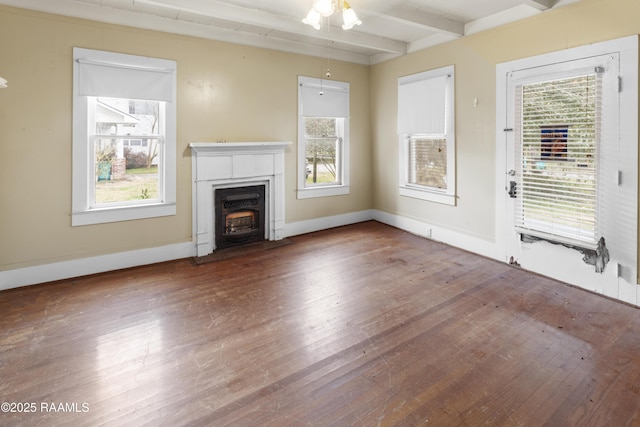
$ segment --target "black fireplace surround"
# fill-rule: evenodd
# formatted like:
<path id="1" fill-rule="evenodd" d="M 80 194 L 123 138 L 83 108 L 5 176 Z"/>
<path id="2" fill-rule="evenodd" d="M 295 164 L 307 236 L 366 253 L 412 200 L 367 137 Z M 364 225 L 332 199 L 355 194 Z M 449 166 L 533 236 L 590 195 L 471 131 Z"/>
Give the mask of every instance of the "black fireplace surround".
<path id="1" fill-rule="evenodd" d="M 218 189 L 215 190 L 215 235 L 216 249 L 222 249 L 252 242 L 260 241 L 265 239 L 265 185 L 239 187 Z"/>

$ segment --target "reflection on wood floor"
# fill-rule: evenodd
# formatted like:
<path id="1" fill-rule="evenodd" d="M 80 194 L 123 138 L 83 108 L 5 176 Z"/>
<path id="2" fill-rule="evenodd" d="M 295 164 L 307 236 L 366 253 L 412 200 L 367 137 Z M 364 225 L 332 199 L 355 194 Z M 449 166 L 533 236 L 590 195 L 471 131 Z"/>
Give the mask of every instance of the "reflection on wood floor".
<path id="1" fill-rule="evenodd" d="M 182 260 L 0 292 L 0 401 L 9 403 L 0 414 L 1 425 L 137 425 L 330 426 L 419 425 L 442 426 L 619 426 L 640 425 L 640 313 L 638 309 L 375 222 L 368 222 L 291 238 L 289 245 L 200 265 Z"/>

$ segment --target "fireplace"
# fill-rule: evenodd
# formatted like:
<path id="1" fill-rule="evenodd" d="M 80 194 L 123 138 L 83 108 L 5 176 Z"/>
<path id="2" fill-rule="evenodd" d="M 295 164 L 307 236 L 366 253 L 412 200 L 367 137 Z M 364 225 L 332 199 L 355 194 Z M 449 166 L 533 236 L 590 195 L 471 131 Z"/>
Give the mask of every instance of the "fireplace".
<path id="1" fill-rule="evenodd" d="M 216 248 L 220 249 L 265 239 L 265 185 L 215 189 L 215 228 Z"/>
<path id="2" fill-rule="evenodd" d="M 284 177 L 285 151 L 290 142 L 255 142 L 219 143 L 195 142 L 190 144 L 192 152 L 193 204 L 193 233 L 197 256 L 205 256 L 220 248 L 254 240 L 282 240 L 285 220 L 284 209 Z M 232 189 L 239 189 L 240 193 L 227 195 L 224 203 L 230 209 L 221 221 L 219 217 L 222 211 L 216 204 L 216 197 Z M 258 204 L 244 193 L 260 193 L 262 200 Z M 253 187 L 263 187 L 257 191 Z"/>

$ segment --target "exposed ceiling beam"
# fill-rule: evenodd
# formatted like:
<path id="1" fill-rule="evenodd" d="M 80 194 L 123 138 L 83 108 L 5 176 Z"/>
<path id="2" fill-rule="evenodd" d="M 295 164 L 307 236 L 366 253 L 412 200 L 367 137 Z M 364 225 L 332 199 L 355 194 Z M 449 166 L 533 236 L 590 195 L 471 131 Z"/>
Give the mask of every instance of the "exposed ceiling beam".
<path id="1" fill-rule="evenodd" d="M 367 65 L 371 64 L 369 55 L 361 54 L 338 49 L 331 46 L 310 45 L 304 42 L 293 39 L 273 38 L 265 35 L 215 27 L 207 25 L 173 19 L 157 15 L 144 15 L 140 12 L 122 9 L 109 8 L 81 1 L 69 0 L 54 1 L 30 0 L 0 0 L 0 4 L 31 9 L 43 12 L 68 16 L 119 25 L 123 25 L 157 31 L 160 27 L 164 32 L 238 44 L 281 50 L 287 52 L 326 58 Z"/>
<path id="2" fill-rule="evenodd" d="M 438 33 L 445 33 L 449 35 L 460 36 L 464 36 L 464 23 L 447 19 L 433 14 L 404 6 L 393 7 L 386 15 L 380 15 L 381 17 L 404 21 L 404 22 L 426 28 Z"/>
<path id="3" fill-rule="evenodd" d="M 301 35 L 338 43 L 346 44 L 396 54 L 404 54 L 408 51 L 406 43 L 354 31 L 318 31 L 302 23 L 299 19 L 286 15 L 279 15 L 254 9 L 246 8 L 215 0 L 179 0 L 136 0 L 136 3 L 204 16 L 235 22 L 239 22 L 249 25 L 264 28 L 266 33 L 275 30 L 292 34 L 292 39 Z"/>
<path id="4" fill-rule="evenodd" d="M 539 10 L 547 10 L 553 8 L 558 1 L 559 0 L 525 0 L 525 4 L 532 6 Z"/>
<path id="5" fill-rule="evenodd" d="M 116 24 L 152 29 L 162 28 L 166 31 L 245 44 L 256 44 L 261 46 L 265 43 L 247 43 L 249 39 L 280 40 L 286 45 L 300 44 L 297 40 L 304 36 L 342 44 L 366 48 L 395 55 L 407 54 L 407 43 L 386 38 L 353 31 L 317 31 L 302 23 L 295 17 L 278 15 L 253 9 L 245 8 L 218 1 L 182 0 L 135 0 L 128 9 L 105 6 L 84 0 L 63 0 L 55 1 L 29 0 L 0 0 L 0 4 L 31 9 L 49 13 L 58 14 Z M 163 25 L 146 25 L 145 20 L 156 21 L 160 16 L 149 14 L 149 7 L 143 11 L 135 7 L 136 4 L 172 10 L 178 14 L 182 12 L 213 18 L 231 23 L 242 23 L 262 28 L 261 32 L 244 32 L 240 27 L 236 31 L 222 30 L 211 27 L 205 30 L 203 25 L 199 25 L 200 29 L 195 29 L 193 22 L 173 18 L 170 24 L 165 20 Z M 281 32 L 280 37 L 267 37 L 275 30 Z M 351 62 L 363 63 L 361 58 Z M 183 31 L 180 27 L 181 23 L 185 27 Z M 322 50 L 332 49 L 325 46 Z M 287 47 L 285 51 L 293 51 Z"/>
<path id="6" fill-rule="evenodd" d="M 274 7 L 279 1 L 185 0 L 0 0 L 0 4 L 109 23 L 266 48 L 363 64 L 377 63 L 461 37 L 541 13 L 546 10 L 581 0 L 516 0 L 516 6 L 470 22 L 445 18 L 433 11 L 426 11 L 405 0 L 349 0 L 364 21 L 372 17 L 370 26 L 364 25 L 348 32 L 340 29 L 339 16 L 332 16 L 320 31 L 300 22 L 308 6 L 288 0 L 290 7 Z M 263 5 L 268 10 L 260 10 Z"/>
<path id="7" fill-rule="evenodd" d="M 469 35 L 511 23 L 537 15 L 543 12 L 543 11 L 526 3 L 521 3 L 521 4 L 494 14 L 484 17 L 468 23 L 465 26 L 465 34 Z"/>

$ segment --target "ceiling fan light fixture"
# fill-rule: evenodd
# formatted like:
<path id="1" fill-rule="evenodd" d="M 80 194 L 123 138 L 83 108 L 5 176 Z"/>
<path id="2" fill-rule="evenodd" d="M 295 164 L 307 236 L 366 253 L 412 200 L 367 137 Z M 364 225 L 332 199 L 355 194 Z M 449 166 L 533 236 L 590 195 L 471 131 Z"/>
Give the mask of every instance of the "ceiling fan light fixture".
<path id="1" fill-rule="evenodd" d="M 312 9 L 314 9 L 323 17 L 328 17 L 332 15 L 335 11 L 336 7 L 334 0 L 316 0 L 313 5 Z"/>
<path id="2" fill-rule="evenodd" d="M 358 18 L 355 12 L 348 3 L 344 0 L 343 7 L 343 21 L 342 30 L 348 30 L 352 29 L 356 25 L 361 25 L 362 21 L 358 19 Z"/>
<path id="3" fill-rule="evenodd" d="M 321 19 L 321 16 L 319 12 L 314 8 L 312 8 L 307 15 L 302 21 L 304 23 L 312 26 L 314 29 L 319 30 L 321 27 L 320 23 Z"/>
<path id="4" fill-rule="evenodd" d="M 306 24 L 311 25 L 314 29 L 319 30 L 321 26 L 321 22 L 322 18 L 327 18 L 333 14 L 338 9 L 342 9 L 343 21 L 342 30 L 350 30 L 356 25 L 361 25 L 362 21 L 358 17 L 347 1 L 343 0 L 315 0 L 312 7 L 302 22 Z"/>

